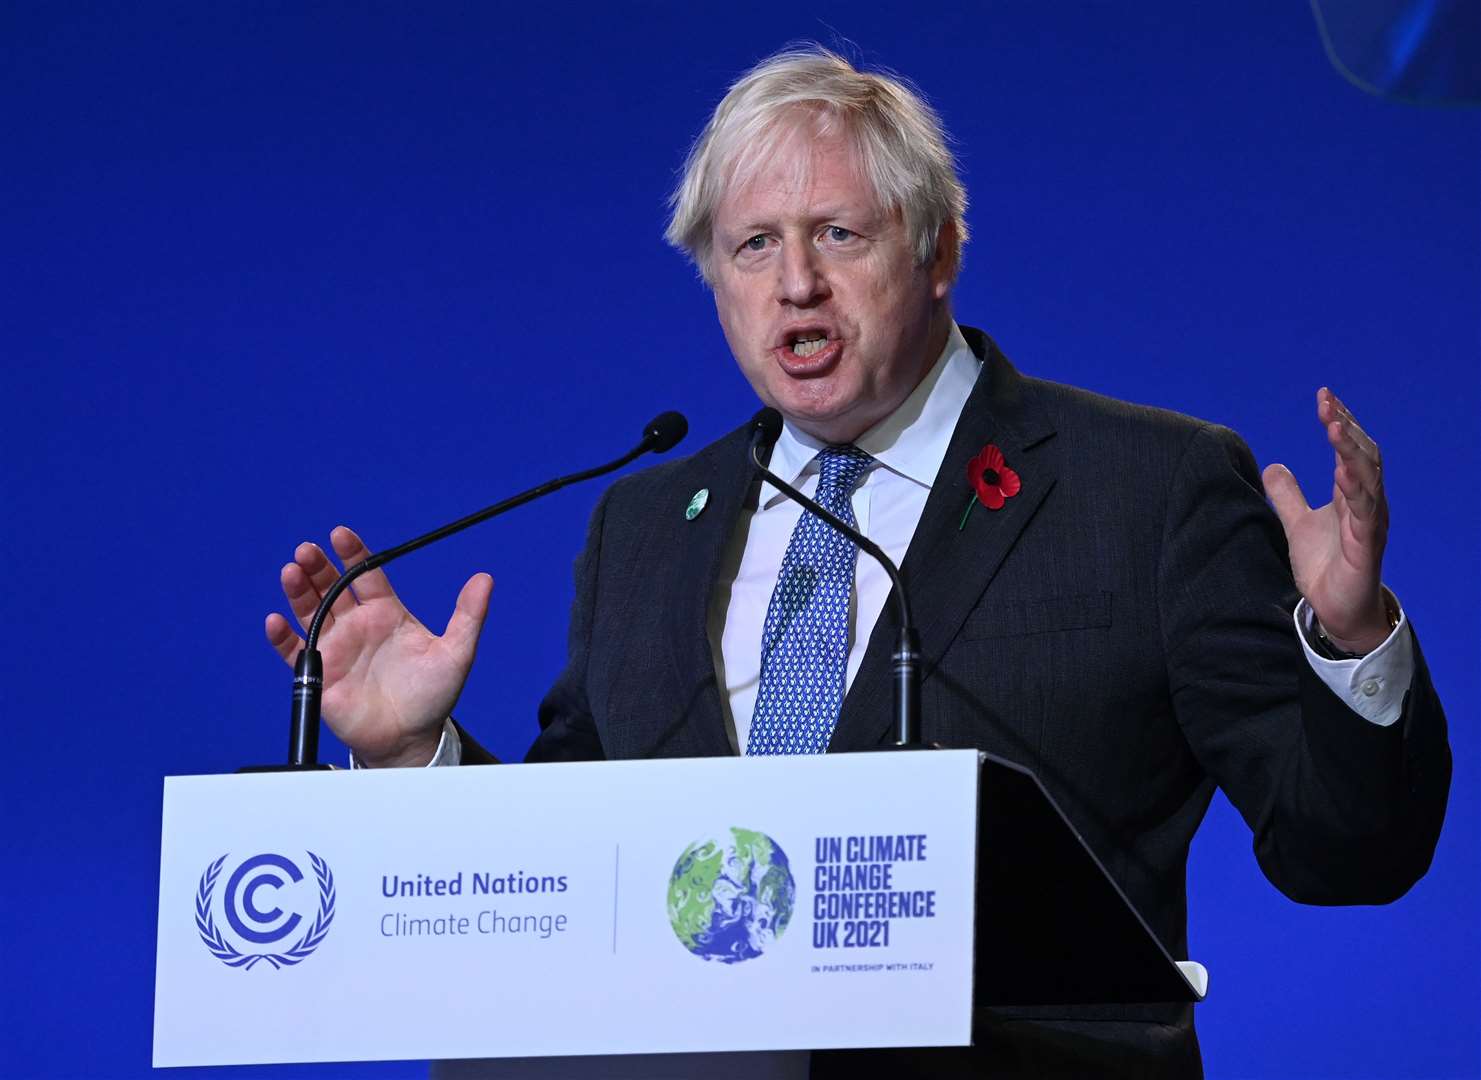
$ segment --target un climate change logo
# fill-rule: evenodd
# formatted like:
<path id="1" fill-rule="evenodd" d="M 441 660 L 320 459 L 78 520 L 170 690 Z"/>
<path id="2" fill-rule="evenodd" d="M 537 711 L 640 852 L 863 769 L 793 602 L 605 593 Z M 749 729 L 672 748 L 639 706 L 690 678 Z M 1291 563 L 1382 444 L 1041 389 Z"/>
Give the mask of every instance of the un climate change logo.
<path id="1" fill-rule="evenodd" d="M 222 894 L 222 910 L 234 936 L 249 947 L 274 945 L 295 935 L 304 921 L 303 913 L 287 914 L 276 903 L 281 890 L 304 879 L 304 873 L 290 860 L 278 854 L 262 853 L 245 860 L 230 874 Z M 292 945 L 283 951 L 242 952 L 216 925 L 212 912 L 212 897 L 228 855 L 221 856 L 207 867 L 198 886 L 195 905 L 196 926 L 207 949 L 226 965 L 247 970 L 264 960 L 275 969 L 298 964 L 315 950 L 327 934 L 335 912 L 335 889 L 333 876 L 326 862 L 313 852 L 307 852 L 319 891 L 311 922 Z M 260 892 L 268 892 L 275 898 L 264 901 L 273 905 L 270 910 L 261 910 Z"/>
<path id="2" fill-rule="evenodd" d="M 792 915 L 796 889 L 785 852 L 769 837 L 756 831 L 731 827 L 728 837 L 703 839 L 687 847 L 675 865 L 669 883 L 667 908 L 670 922 L 681 943 L 696 956 L 724 963 L 734 963 L 759 956 L 783 935 Z"/>

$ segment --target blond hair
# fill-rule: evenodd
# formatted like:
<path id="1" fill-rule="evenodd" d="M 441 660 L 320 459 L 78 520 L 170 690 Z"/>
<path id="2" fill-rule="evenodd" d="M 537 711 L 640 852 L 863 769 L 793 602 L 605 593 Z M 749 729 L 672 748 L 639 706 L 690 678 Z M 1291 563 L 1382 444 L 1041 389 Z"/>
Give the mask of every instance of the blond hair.
<path id="1" fill-rule="evenodd" d="M 962 247 L 968 236 L 964 218 L 967 201 L 941 120 L 917 91 L 899 78 L 876 72 L 861 72 L 841 56 L 816 44 L 784 50 L 762 61 L 734 83 L 689 151 L 679 182 L 669 199 L 671 217 L 665 235 L 670 244 L 687 254 L 707 281 L 711 279 L 712 231 L 717 207 L 728 191 L 743 185 L 805 124 L 815 138 L 840 133 L 852 144 L 862 173 L 882 208 L 901 214 L 920 265 L 932 259 L 943 224 L 954 223 L 953 272 L 960 266 Z"/>

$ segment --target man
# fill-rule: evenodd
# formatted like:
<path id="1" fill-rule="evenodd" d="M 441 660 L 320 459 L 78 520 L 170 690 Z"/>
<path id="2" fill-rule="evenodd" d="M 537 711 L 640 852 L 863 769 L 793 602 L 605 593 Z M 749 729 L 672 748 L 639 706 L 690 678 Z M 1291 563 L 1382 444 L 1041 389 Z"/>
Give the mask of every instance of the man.
<path id="1" fill-rule="evenodd" d="M 906 87 L 814 50 L 779 54 L 743 77 L 720 104 L 688 159 L 669 233 L 710 283 L 729 346 L 758 396 L 786 418 L 771 467 L 849 518 L 902 564 L 922 626 L 924 737 L 944 745 L 981 747 L 1034 769 L 1174 956 L 1186 957 L 1184 867 L 1189 844 L 1217 782 L 1253 826 L 1261 868 L 1290 897 L 1313 903 L 1385 902 L 1403 893 L 1429 865 L 1450 778 L 1443 717 L 1403 613 L 1379 581 L 1388 516 L 1377 449 L 1336 396 L 1321 390 L 1316 411 L 1335 454 L 1333 503 L 1313 511 L 1281 465 L 1264 472 L 1279 523 L 1264 502 L 1249 450 L 1222 428 L 1020 376 L 984 334 L 956 326 L 949 299 L 966 236 L 965 199 L 936 116 Z M 886 658 L 894 627 L 882 571 L 752 474 L 743 429 L 690 457 L 620 480 L 600 502 L 578 570 L 568 666 L 543 704 L 531 760 L 858 750 L 884 746 L 890 735 Z M 491 580 L 478 574 L 463 589 L 444 636 L 434 637 L 403 609 L 378 571 L 339 600 L 325 634 L 325 718 L 367 767 L 492 760 L 449 720 L 488 607 Z M 971 1051 L 914 1051 L 869 1055 L 903 1075 L 1199 1075 L 1189 1008 L 983 1011 Z M 303 544 L 281 577 L 295 616 L 306 620 L 337 572 L 317 546 Z M 300 644 L 285 618 L 268 619 L 268 641 L 290 662 Z M 814 1075 L 859 1075 L 858 1055 L 815 1055 Z M 330 538 L 346 564 L 369 554 L 347 528 Z M 707 503 L 691 521 L 682 511 L 693 495 Z"/>

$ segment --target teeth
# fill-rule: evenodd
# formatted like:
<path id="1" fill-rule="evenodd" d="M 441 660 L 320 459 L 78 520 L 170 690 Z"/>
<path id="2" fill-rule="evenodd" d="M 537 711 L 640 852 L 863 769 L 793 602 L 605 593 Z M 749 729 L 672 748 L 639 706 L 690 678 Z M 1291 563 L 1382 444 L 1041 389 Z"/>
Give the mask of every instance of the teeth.
<path id="1" fill-rule="evenodd" d="M 825 335 L 818 335 L 800 339 L 792 343 L 791 350 L 796 356 L 803 357 L 811 356 L 822 349 L 828 343 Z"/>

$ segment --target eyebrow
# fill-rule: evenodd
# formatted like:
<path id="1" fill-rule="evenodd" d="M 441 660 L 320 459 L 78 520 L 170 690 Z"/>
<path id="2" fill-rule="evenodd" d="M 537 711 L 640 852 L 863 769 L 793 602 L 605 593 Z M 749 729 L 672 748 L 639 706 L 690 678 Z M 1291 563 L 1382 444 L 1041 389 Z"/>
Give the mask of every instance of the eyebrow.
<path id="1" fill-rule="evenodd" d="M 877 227 L 882 219 L 888 215 L 876 209 L 854 211 L 842 206 L 825 206 L 812 214 L 809 219 L 818 226 L 831 221 L 851 218 L 855 224 Z M 727 235 L 753 235 L 760 232 L 771 231 L 776 228 L 775 221 L 766 219 L 751 219 L 729 228 L 722 226 L 720 231 Z"/>

